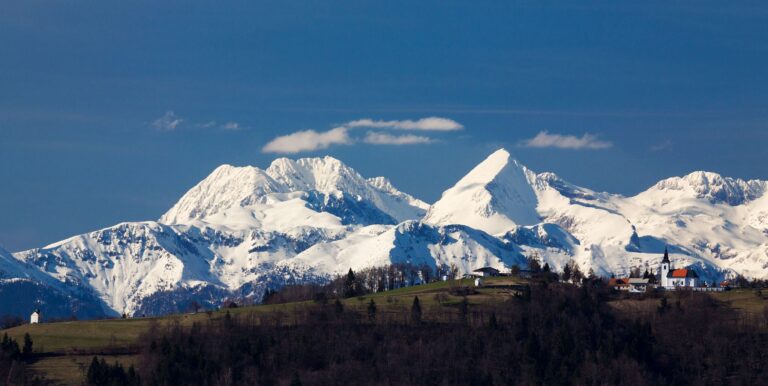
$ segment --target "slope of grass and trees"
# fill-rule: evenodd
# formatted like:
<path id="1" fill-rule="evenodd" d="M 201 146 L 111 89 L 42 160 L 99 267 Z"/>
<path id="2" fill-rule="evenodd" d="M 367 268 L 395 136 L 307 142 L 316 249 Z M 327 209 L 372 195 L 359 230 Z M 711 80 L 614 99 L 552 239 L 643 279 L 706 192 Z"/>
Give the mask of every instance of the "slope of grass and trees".
<path id="1" fill-rule="evenodd" d="M 327 285 L 290 286 L 267 295 L 264 306 L 237 307 L 157 318 L 70 322 L 19 326 L 6 330 L 9 350 L 3 349 L 0 374 L 9 384 L 136 385 L 213 385 L 426 384 L 430 385 L 557 384 L 761 384 L 766 375 L 763 364 L 768 360 L 768 315 L 762 293 L 748 289 L 713 294 L 684 292 L 652 293 L 632 297 L 616 293 L 593 275 L 577 273 L 578 285 L 570 283 L 578 267 L 573 266 L 568 281 L 541 266 L 531 277 L 488 277 L 483 287 L 475 287 L 471 280 L 451 280 L 404 286 L 411 278 L 390 285 L 380 271 L 347 272 Z"/>

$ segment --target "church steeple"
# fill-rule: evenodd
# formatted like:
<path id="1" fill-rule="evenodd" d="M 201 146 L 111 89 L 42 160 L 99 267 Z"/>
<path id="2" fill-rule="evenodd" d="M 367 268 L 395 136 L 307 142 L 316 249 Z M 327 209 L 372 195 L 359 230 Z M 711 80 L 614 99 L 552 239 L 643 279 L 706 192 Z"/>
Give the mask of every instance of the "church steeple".
<path id="1" fill-rule="evenodd" d="M 668 276 L 670 269 L 670 262 L 667 248 L 665 247 L 664 257 L 661 263 L 660 269 L 660 273 L 661 283 L 662 287 L 668 287 L 669 285 L 667 276 Z"/>
<path id="2" fill-rule="evenodd" d="M 665 246 L 664 256 L 662 262 L 663 263 L 670 263 L 669 257 L 668 255 L 668 251 L 666 247 Z"/>

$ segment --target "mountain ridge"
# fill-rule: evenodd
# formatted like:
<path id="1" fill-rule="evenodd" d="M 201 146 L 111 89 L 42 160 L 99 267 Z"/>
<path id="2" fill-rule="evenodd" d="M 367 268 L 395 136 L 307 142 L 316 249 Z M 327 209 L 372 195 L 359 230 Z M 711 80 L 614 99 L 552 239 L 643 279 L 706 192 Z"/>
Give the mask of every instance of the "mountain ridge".
<path id="1" fill-rule="evenodd" d="M 693 267 L 709 282 L 740 273 L 750 277 L 768 277 L 768 199 L 765 181 L 736 179 L 702 171 L 665 179 L 634 196 L 598 192 L 569 183 L 551 172 L 537 173 L 527 168 L 501 148 L 472 169 L 431 206 L 395 188 L 386 177 L 365 178 L 335 157 L 274 160 L 267 169 L 250 166 L 221 165 L 193 187 L 157 221 L 129 222 L 78 235 L 49 245 L 9 255 L 0 249 L 0 273 L 9 287 L 14 282 L 39 283 L 39 293 L 49 292 L 62 305 L 62 296 L 82 300 L 91 316 L 98 309 L 107 314 L 156 314 L 181 310 L 193 301 L 213 307 L 230 298 L 258 300 L 266 289 L 299 282 L 322 281 L 348 270 L 395 263 L 425 264 L 436 269 L 454 265 L 463 273 L 486 265 L 502 269 L 523 265 L 525 256 L 536 255 L 559 271 L 571 260 L 602 275 L 625 274 L 637 266 L 655 270 L 660 260 L 659 253 L 668 245 L 674 265 Z"/>

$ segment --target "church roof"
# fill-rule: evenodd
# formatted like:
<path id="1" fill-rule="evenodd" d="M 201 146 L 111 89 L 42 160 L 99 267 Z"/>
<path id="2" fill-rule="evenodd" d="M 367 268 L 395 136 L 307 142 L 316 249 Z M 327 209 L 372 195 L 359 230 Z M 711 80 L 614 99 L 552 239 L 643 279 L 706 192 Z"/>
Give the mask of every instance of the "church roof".
<path id="1" fill-rule="evenodd" d="M 610 278 L 608 282 L 608 286 L 624 286 L 628 284 L 629 280 L 630 279 L 624 278 Z"/>
<path id="2" fill-rule="evenodd" d="M 670 262 L 668 254 L 668 251 L 665 247 L 664 256 L 662 262 L 663 263 L 670 263 Z"/>
<path id="3" fill-rule="evenodd" d="M 693 270 L 689 269 L 676 269 L 668 272 L 667 277 L 670 278 L 697 278 L 699 277 L 697 273 Z"/>
<path id="4" fill-rule="evenodd" d="M 498 269 L 491 267 L 481 267 L 483 268 L 476 269 L 472 272 L 485 272 L 498 273 L 499 271 Z"/>

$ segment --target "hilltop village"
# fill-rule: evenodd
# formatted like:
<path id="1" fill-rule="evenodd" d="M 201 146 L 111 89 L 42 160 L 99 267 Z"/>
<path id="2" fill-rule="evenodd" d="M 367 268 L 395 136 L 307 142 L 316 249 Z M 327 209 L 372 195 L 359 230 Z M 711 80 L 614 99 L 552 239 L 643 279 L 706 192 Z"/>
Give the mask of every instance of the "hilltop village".
<path id="1" fill-rule="evenodd" d="M 631 293 L 644 293 L 657 290 L 674 291 L 721 292 L 731 288 L 732 284 L 728 281 L 722 281 L 718 283 L 711 283 L 701 280 L 695 268 L 675 268 L 670 261 L 668 250 L 665 249 L 658 271 L 655 275 L 647 270 L 642 274 L 637 268 L 629 277 L 617 277 L 613 276 L 605 281 L 607 286 L 619 291 L 625 291 Z M 555 276 L 562 282 L 571 282 L 578 285 L 582 279 L 597 279 L 591 269 L 586 278 L 575 263 L 571 262 L 564 267 L 563 272 L 559 274 L 552 272 L 548 264 L 541 266 L 537 261 L 529 259 L 529 269 L 523 270 L 515 268 L 506 273 L 492 267 L 482 267 L 463 277 L 474 279 L 474 286 L 479 287 L 484 286 L 484 278 L 502 276 L 510 276 L 529 277 L 536 273 L 549 273 Z M 442 280 L 446 280 L 445 275 Z"/>

